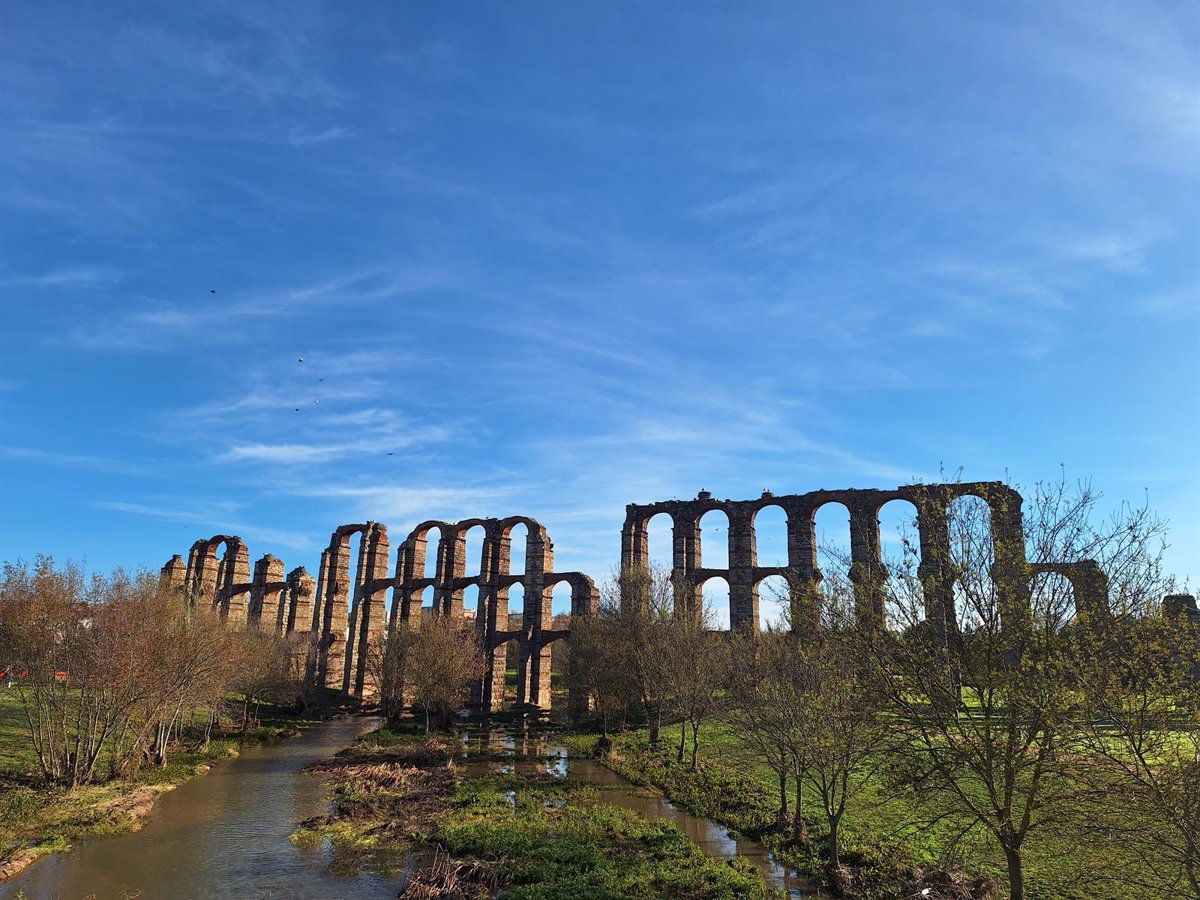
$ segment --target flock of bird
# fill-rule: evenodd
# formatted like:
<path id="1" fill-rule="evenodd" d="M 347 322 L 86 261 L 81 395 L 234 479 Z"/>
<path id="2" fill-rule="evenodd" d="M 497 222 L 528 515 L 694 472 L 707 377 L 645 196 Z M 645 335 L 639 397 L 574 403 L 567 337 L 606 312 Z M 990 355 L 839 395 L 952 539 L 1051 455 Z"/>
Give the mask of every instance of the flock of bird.
<path id="1" fill-rule="evenodd" d="M 304 364 L 305 360 L 303 356 L 299 356 L 298 359 L 298 364 Z M 318 383 L 322 383 L 326 380 L 324 376 L 316 378 Z M 313 402 L 314 405 L 320 405 L 320 400 L 314 397 Z M 215 296 L 217 293 L 216 289 L 210 289 L 209 294 Z M 298 406 L 294 407 L 294 412 L 300 412 L 301 407 Z M 394 451 L 389 451 L 385 454 L 388 456 L 394 456 Z"/>

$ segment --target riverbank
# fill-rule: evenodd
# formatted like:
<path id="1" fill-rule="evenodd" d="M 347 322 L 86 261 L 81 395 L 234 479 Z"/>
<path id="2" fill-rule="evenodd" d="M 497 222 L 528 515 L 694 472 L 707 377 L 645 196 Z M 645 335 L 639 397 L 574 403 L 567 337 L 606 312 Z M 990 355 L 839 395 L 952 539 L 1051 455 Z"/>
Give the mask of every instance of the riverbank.
<path id="1" fill-rule="evenodd" d="M 698 816 L 706 817 L 763 844 L 779 863 L 832 890 L 834 886 L 847 900 L 891 900 L 915 896 L 977 898 L 984 900 L 999 896 L 998 883 L 988 876 L 970 877 L 962 873 L 919 862 L 909 848 L 889 841 L 853 839 L 846 842 L 842 855 L 843 867 L 830 874 L 825 853 L 826 831 L 819 819 L 809 819 L 811 845 L 802 847 L 793 840 L 790 828 L 777 823 L 778 788 L 740 766 L 736 768 L 707 757 L 700 768 L 693 772 L 689 762 L 676 763 L 674 745 L 678 736 L 666 731 L 658 747 L 651 747 L 646 732 L 638 731 L 613 736 L 611 751 L 596 758 L 597 735 L 591 734 L 564 735 L 557 738 L 574 756 L 593 757 L 633 784 L 654 787 L 671 801 Z"/>
<path id="2" fill-rule="evenodd" d="M 713 860 L 669 822 L 652 822 L 632 811 L 604 802 L 596 788 L 586 782 L 519 765 L 511 752 L 473 750 L 464 757 L 461 745 L 448 738 L 380 732 L 363 737 L 354 747 L 314 767 L 314 771 L 330 775 L 335 805 L 332 815 L 304 823 L 292 837 L 301 846 L 331 842 L 337 866 L 417 870 L 403 897 L 425 897 L 456 883 L 465 896 L 490 896 L 501 887 L 514 900 L 570 896 L 650 898 L 766 898 L 777 895 L 765 886 L 754 864 L 745 859 Z M 449 855 L 435 859 L 433 847 L 440 847 Z"/>
<path id="3" fill-rule="evenodd" d="M 298 733 L 298 728 L 315 720 L 269 708 L 263 716 L 259 726 L 244 733 L 216 730 L 205 746 L 199 737 L 173 750 L 165 767 L 145 765 L 131 777 L 83 786 L 73 790 L 45 782 L 36 774 L 36 765 L 18 698 L 12 690 L 0 692 L 0 882 L 10 879 L 44 855 L 63 852 L 80 840 L 138 830 L 160 795 L 207 771 L 217 762 L 237 756 L 243 747 L 273 742 Z"/>

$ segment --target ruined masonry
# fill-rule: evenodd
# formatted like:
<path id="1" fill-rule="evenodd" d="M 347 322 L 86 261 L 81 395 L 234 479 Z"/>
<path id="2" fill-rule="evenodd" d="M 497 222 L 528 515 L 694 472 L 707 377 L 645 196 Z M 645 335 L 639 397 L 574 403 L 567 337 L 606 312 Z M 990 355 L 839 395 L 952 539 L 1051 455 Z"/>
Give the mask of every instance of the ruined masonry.
<path id="1" fill-rule="evenodd" d="M 163 578 L 235 627 L 249 625 L 290 637 L 306 657 L 308 680 L 367 698 L 375 694 L 367 663 L 371 649 L 400 624 L 420 617 L 423 590 L 433 587 L 433 614 L 464 619 L 464 589 L 478 586 L 475 630 L 487 657 L 486 673 L 473 692 L 473 704 L 481 711 L 498 710 L 504 703 L 506 647 L 515 640 L 519 648 L 516 704 L 550 707 L 550 644 L 569 637 L 569 630 L 551 626 L 551 593 L 558 582 L 571 585 L 571 617 L 596 615 L 600 598 L 592 579 L 583 573 L 554 573 L 553 546 L 545 528 L 532 518 L 516 517 L 423 522 L 399 546 L 393 574 L 388 575 L 390 550 L 386 526 L 375 522 L 341 526 L 334 531 L 315 580 L 302 566 L 285 574 L 284 562 L 269 554 L 250 566 L 248 549 L 238 536 L 220 535 L 193 544 L 186 562 L 177 554 L 162 569 Z M 1000 481 L 902 486 L 893 490 L 853 489 L 780 496 L 766 492 L 754 501 L 717 500 L 704 490 L 693 500 L 628 505 L 621 535 L 621 571 L 627 573 L 649 570 L 648 523 L 653 516 L 665 512 L 673 522 L 672 579 L 680 590 L 680 602 L 700 605 L 704 582 L 718 576 L 728 581 L 731 629 L 759 629 L 759 583 L 773 575 L 786 575 L 791 595 L 793 629 L 816 630 L 820 619 L 815 514 L 827 503 L 841 504 L 850 512 L 851 580 L 857 614 L 863 622 L 883 624 L 885 569 L 881 552 L 879 511 L 888 501 L 903 500 L 915 507 L 920 552 L 919 575 L 934 639 L 946 648 L 958 642 L 948 516 L 951 503 L 963 496 L 979 497 L 989 506 L 994 549 L 993 580 L 1002 589 L 1003 619 L 1018 629 L 1029 624 L 1029 581 L 1035 573 L 1054 572 L 1070 580 L 1079 616 L 1101 616 L 1108 608 L 1108 580 L 1094 560 L 1032 565 L 1025 558 L 1021 495 Z M 756 513 L 774 505 L 787 515 L 787 567 L 758 566 L 754 524 Z M 714 509 L 728 517 L 728 569 L 703 566 L 700 519 Z M 527 529 L 524 572 L 511 572 L 511 531 L 519 524 Z M 478 526 L 484 535 L 478 573 L 467 575 L 467 531 Z M 524 607 L 519 629 L 511 627 L 508 605 L 509 588 L 523 585 Z M 1197 617 L 1194 598 L 1168 597 L 1172 614 Z M 425 577 L 428 536 L 437 533 L 434 577 Z M 570 694 L 573 715 L 586 709 L 586 697 Z M 351 541 L 360 535 L 360 549 L 351 575 Z"/>
<path id="2" fill-rule="evenodd" d="M 481 712 L 499 709 L 504 701 L 507 644 L 516 640 L 519 656 L 516 704 L 550 708 L 551 643 L 568 637 L 568 630 L 552 627 L 551 599 L 554 586 L 564 582 L 571 587 L 571 617 L 595 615 L 600 599 L 592 579 L 579 572 L 553 572 L 553 545 L 544 527 L 533 519 L 518 516 L 502 519 L 470 519 L 458 522 L 427 521 L 416 527 L 398 548 L 394 573 L 389 575 L 390 549 L 387 527 L 376 522 L 340 526 L 333 531 L 315 580 L 302 566 L 284 576 L 285 563 L 270 554 L 255 562 L 252 575 L 247 546 L 238 536 L 220 535 L 193 543 L 186 564 L 178 554 L 161 569 L 164 581 L 185 591 L 197 606 L 211 609 L 233 627 L 252 626 L 289 638 L 304 652 L 308 680 L 367 698 L 376 694 L 367 662 L 372 648 L 401 623 L 420 618 L 423 591 L 433 587 L 433 614 L 464 619 L 464 590 L 473 584 L 479 588 L 474 627 L 487 658 L 486 674 L 473 690 L 473 703 Z M 477 527 L 484 529 L 479 572 L 467 575 L 467 531 Z M 520 524 L 527 529 L 523 572 L 511 572 L 511 531 Z M 519 629 L 513 629 L 508 608 L 510 587 L 521 584 L 525 601 Z M 433 577 L 425 577 L 429 535 L 437 532 L 436 564 Z M 352 538 L 360 536 L 359 551 L 351 574 Z M 580 712 L 587 699 L 572 695 L 571 711 Z M 393 601 L 389 610 L 386 593 L 391 589 Z"/>

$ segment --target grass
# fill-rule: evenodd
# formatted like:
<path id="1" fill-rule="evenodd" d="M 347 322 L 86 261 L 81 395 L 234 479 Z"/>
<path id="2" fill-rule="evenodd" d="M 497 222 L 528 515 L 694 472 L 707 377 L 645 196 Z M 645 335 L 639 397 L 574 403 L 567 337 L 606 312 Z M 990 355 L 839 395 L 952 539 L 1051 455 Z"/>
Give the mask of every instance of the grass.
<path id="1" fill-rule="evenodd" d="M 25 859 L 68 849 L 74 842 L 86 838 L 136 829 L 158 795 L 209 769 L 214 762 L 236 755 L 242 745 L 266 742 L 293 732 L 303 720 L 266 707 L 259 727 L 243 735 L 216 732 L 206 749 L 178 750 L 169 756 L 166 768 L 144 765 L 130 778 L 89 785 L 70 791 L 41 779 L 28 732 L 24 711 L 16 689 L 0 689 L 0 867 L 18 858 Z"/>
<path id="2" fill-rule="evenodd" d="M 669 822 L 651 822 L 629 810 L 603 803 L 593 787 L 573 780 L 516 772 L 463 776 L 460 769 L 445 764 L 460 748 L 446 741 L 382 731 L 363 737 L 355 751 L 330 760 L 337 811 L 334 817 L 308 822 L 292 838 L 301 844 L 329 840 L 344 871 L 346 859 L 360 867 L 381 868 L 403 857 L 403 850 L 436 844 L 454 856 L 464 876 L 502 889 L 512 900 L 569 900 L 589 898 L 681 898 L 724 900 L 771 897 L 754 865 L 746 860 L 714 861 Z"/>
<path id="3" fill-rule="evenodd" d="M 615 757 L 606 763 L 631 781 L 658 786 L 669 798 L 693 812 L 758 837 L 785 861 L 809 876 L 820 877 L 823 862 L 819 855 L 784 847 L 771 827 L 777 806 L 777 778 L 765 766 L 746 759 L 733 735 L 721 722 L 710 722 L 701 732 L 700 773 L 673 762 L 680 726 L 663 727 L 660 748 L 652 751 L 644 730 L 615 737 Z M 856 897 L 884 897 L 917 867 L 950 866 L 997 877 L 1006 884 L 1002 853 L 988 834 L 976 831 L 962 836 L 948 823 L 930 825 L 922 821 L 919 799 L 909 792 L 887 789 L 880 780 L 867 784 L 848 810 L 842 826 L 843 857 L 866 868 L 867 883 L 859 887 Z M 1032 900 L 1151 900 L 1151 894 L 1139 893 L 1122 876 L 1154 862 L 1111 847 L 1084 841 L 1078 827 L 1032 835 L 1027 845 L 1026 872 L 1027 896 Z M 828 829 L 817 803 L 810 801 L 805 810 L 819 852 Z M 595 736 L 580 735 L 563 739 L 573 753 L 586 753 L 594 746 Z M 1105 812 L 1119 817 L 1118 809 Z"/>

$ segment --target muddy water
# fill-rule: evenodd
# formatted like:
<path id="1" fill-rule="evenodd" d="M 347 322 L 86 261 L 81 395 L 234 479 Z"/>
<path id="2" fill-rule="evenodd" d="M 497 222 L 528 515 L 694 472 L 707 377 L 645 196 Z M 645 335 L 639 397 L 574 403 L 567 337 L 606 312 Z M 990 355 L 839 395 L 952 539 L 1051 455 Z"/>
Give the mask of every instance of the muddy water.
<path id="1" fill-rule="evenodd" d="M 328 848 L 301 849 L 287 839 L 299 821 L 330 811 L 324 779 L 301 774 L 302 768 L 349 745 L 358 735 L 377 726 L 377 719 L 341 719 L 309 728 L 301 736 L 266 747 L 248 749 L 238 758 L 217 764 L 212 771 L 162 796 L 139 832 L 87 841 L 72 851 L 40 861 L 15 878 L 0 885 L 0 898 L 15 898 L 22 890 L 27 900 L 127 900 L 185 900 L 189 898 L 356 898 L 395 898 L 404 876 L 341 878 L 328 872 L 331 856 Z"/>
<path id="2" fill-rule="evenodd" d="M 302 768 L 349 745 L 360 734 L 377 726 L 375 719 L 345 719 L 308 728 L 301 736 L 266 747 L 253 748 L 161 797 L 140 832 L 87 841 L 71 852 L 44 859 L 0 887 L 0 900 L 24 895 L 29 900 L 188 900 L 192 898 L 273 898 L 370 900 L 395 897 L 413 867 L 425 863 L 424 852 L 400 861 L 401 871 L 396 875 L 342 877 L 330 872 L 331 848 L 297 848 L 287 838 L 300 821 L 330 811 L 325 779 L 302 774 Z M 670 820 L 713 858 L 746 857 L 755 863 L 768 883 L 784 889 L 790 897 L 816 897 L 812 885 L 775 863 L 761 845 L 732 837 L 721 825 L 693 816 L 660 798 L 638 790 L 611 771 L 588 759 L 568 759 L 566 750 L 550 741 L 524 741 L 510 733 L 494 731 L 474 733 L 465 739 L 473 744 L 537 756 L 533 759 L 474 764 L 466 772 L 495 771 L 511 766 L 588 780 L 600 788 L 604 801 L 631 809 L 652 820 Z"/>
<path id="3" fill-rule="evenodd" d="M 529 757 L 512 763 L 498 762 L 472 764 L 467 773 L 516 769 L 529 772 L 540 771 L 561 777 L 570 776 L 596 785 L 604 802 L 630 809 L 653 821 L 668 820 L 699 845 L 706 855 L 713 858 L 745 857 L 755 864 L 767 884 L 780 888 L 791 898 L 815 898 L 823 896 L 812 882 L 778 864 L 760 843 L 735 837 L 724 827 L 710 820 L 692 815 L 654 793 L 640 790 L 611 770 L 590 759 L 568 757 L 566 749 L 545 738 L 522 738 L 517 734 L 494 731 L 468 734 L 463 740 L 468 746 L 513 752 Z"/>

